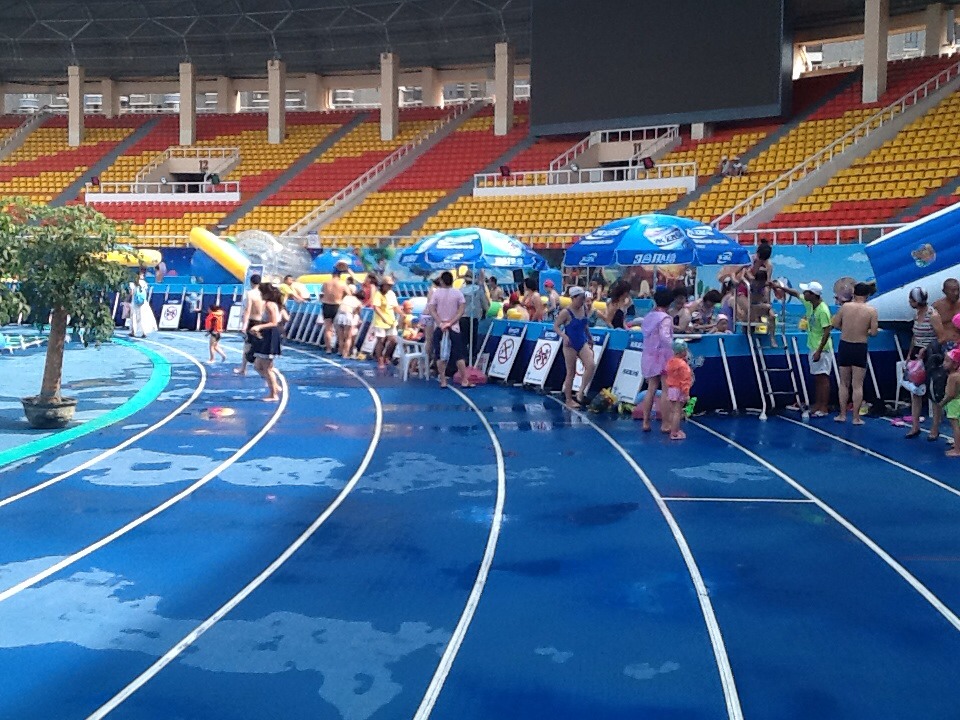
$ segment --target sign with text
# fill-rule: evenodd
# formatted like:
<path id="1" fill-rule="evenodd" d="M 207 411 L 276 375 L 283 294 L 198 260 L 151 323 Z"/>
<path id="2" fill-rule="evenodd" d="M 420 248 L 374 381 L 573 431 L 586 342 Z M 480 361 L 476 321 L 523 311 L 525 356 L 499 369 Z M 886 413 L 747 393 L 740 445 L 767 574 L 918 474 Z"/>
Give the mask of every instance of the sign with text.
<path id="1" fill-rule="evenodd" d="M 537 341 L 523 379 L 523 383 L 537 387 L 543 388 L 555 360 L 560 351 L 561 340 L 559 334 L 547 329 Z"/>
<path id="2" fill-rule="evenodd" d="M 618 368 L 612 390 L 619 401 L 631 403 L 635 402 L 636 397 L 640 390 L 643 380 L 641 369 L 643 342 L 642 337 L 629 339 L 627 347 L 624 351 Z"/>
<path id="3" fill-rule="evenodd" d="M 591 336 L 593 341 L 593 355 L 595 368 L 598 367 L 609 335 L 591 332 Z M 572 387 L 573 392 L 576 393 L 580 391 L 582 385 L 584 369 L 582 361 L 578 358 L 576 362 L 576 372 Z M 586 387 L 585 392 L 589 392 L 589 387 Z"/>
<path id="4" fill-rule="evenodd" d="M 162 305 L 158 326 L 159 330 L 175 330 L 179 329 L 179 323 L 183 307 L 181 302 L 175 303 L 166 303 Z"/>
<path id="5" fill-rule="evenodd" d="M 488 374 L 489 378 L 506 380 L 509 376 L 526 332 L 526 325 L 508 326 L 501 337 L 491 361 Z"/>

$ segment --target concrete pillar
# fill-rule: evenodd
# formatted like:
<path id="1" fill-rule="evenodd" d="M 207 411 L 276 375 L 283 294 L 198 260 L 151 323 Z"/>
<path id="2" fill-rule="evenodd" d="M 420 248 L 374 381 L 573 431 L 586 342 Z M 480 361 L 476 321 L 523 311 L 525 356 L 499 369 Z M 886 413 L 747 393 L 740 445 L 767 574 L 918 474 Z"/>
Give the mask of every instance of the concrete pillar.
<path id="1" fill-rule="evenodd" d="M 196 82 L 195 69 L 192 63 L 184 62 L 179 64 L 179 114 L 180 126 L 179 141 L 181 146 L 192 146 L 196 141 Z"/>
<path id="2" fill-rule="evenodd" d="M 712 137 L 714 132 L 714 125 L 711 123 L 693 123 L 691 126 L 691 140 L 703 140 Z"/>
<path id="3" fill-rule="evenodd" d="M 82 143 L 84 136 L 84 90 L 85 74 L 82 66 L 68 66 L 68 146 L 78 146 Z"/>
<path id="4" fill-rule="evenodd" d="M 120 96 L 117 89 L 117 83 L 110 79 L 103 79 L 100 83 L 100 90 L 102 98 L 101 109 L 106 118 L 113 118 L 119 116 L 120 112 Z"/>
<path id="5" fill-rule="evenodd" d="M 239 96 L 232 78 L 220 76 L 216 78 L 216 91 L 217 95 L 216 106 L 217 113 L 225 114 L 229 114 L 238 112 L 239 106 Z"/>
<path id="6" fill-rule="evenodd" d="M 497 43 L 495 47 L 494 92 L 495 97 L 494 130 L 496 136 L 507 135 L 512 128 L 514 113 L 514 48 L 507 43 Z"/>
<path id="7" fill-rule="evenodd" d="M 443 107 L 443 84 L 440 80 L 437 68 L 427 67 L 421 70 L 420 75 L 420 82 L 423 106 L 432 107 Z"/>
<path id="8" fill-rule="evenodd" d="M 305 106 L 307 111 L 326 111 L 330 109 L 330 91 L 327 87 L 323 77 L 316 73 L 308 73 L 305 77 L 304 96 L 305 94 Z"/>
<path id="9" fill-rule="evenodd" d="M 875 103 L 885 93 L 887 84 L 887 66 L 889 19 L 889 0 L 865 0 L 864 53 L 862 103 Z"/>
<path id="10" fill-rule="evenodd" d="M 926 7 L 924 12 L 925 26 L 925 35 L 924 56 L 938 56 L 943 48 L 948 44 L 947 25 L 947 13 L 943 3 L 934 3 Z"/>
<path id="11" fill-rule="evenodd" d="M 286 91 L 286 70 L 285 63 L 278 59 L 270 59 L 267 66 L 268 82 L 268 144 L 280 144 L 286 139 L 286 109 L 285 105 Z"/>
<path id="12" fill-rule="evenodd" d="M 386 141 L 393 140 L 398 133 L 399 117 L 399 59 L 395 53 L 380 53 L 381 66 L 379 91 L 380 97 L 380 120 L 381 140 Z"/>

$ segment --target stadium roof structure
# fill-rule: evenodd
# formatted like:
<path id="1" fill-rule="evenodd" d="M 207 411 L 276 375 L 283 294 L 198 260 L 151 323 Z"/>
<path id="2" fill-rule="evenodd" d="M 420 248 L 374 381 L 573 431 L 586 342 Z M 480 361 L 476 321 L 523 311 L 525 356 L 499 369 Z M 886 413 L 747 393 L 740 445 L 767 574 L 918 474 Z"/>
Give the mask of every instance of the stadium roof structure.
<path id="1" fill-rule="evenodd" d="M 193 61 L 200 76 L 263 77 L 267 59 L 282 58 L 290 73 L 316 72 L 323 74 L 376 71 L 381 51 L 396 51 L 404 68 L 432 67 L 447 68 L 492 63 L 494 43 L 505 41 L 513 45 L 517 60 L 529 60 L 533 0 L 0 0 L 0 82 L 32 82 L 65 78 L 67 65 L 83 65 L 88 76 L 121 79 L 175 77 L 179 61 Z M 795 29 L 862 21 L 864 0 L 796 0 L 791 4 Z M 890 0 L 892 15 L 921 11 L 930 0 Z"/>

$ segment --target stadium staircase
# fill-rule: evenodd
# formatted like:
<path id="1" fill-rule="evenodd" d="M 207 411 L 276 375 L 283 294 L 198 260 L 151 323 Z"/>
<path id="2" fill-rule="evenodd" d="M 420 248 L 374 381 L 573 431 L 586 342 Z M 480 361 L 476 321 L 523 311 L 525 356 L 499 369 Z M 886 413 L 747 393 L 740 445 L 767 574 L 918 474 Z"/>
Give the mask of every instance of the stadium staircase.
<path id="1" fill-rule="evenodd" d="M 361 113 L 356 116 L 325 137 L 314 149 L 304 154 L 271 182 L 219 221 L 221 225 L 229 227 L 235 224 L 246 215 L 252 212 L 269 198 L 274 195 L 301 173 L 314 163 L 317 159 L 362 123 L 369 120 L 369 113 Z"/>
<path id="2" fill-rule="evenodd" d="M 416 235 L 432 217 L 464 197 L 472 196 L 474 184 L 472 176 L 456 189 L 440 199 L 395 231 L 396 235 Z M 535 144 L 535 138 L 528 137 L 494 160 L 488 166 L 478 171 L 482 173 L 495 172 L 502 166 L 514 164 L 516 159 Z"/>
<path id="3" fill-rule="evenodd" d="M 696 203 L 705 195 L 717 187 L 725 179 L 718 172 L 722 158 L 740 157 L 741 161 L 748 167 L 767 150 L 785 138 L 803 122 L 855 83 L 860 80 L 862 68 L 841 74 L 801 78 L 793 82 L 793 110 L 791 119 L 777 126 L 750 128 L 750 124 L 734 126 L 699 142 L 686 139 L 674 152 L 663 158 L 660 162 L 680 162 L 695 161 L 701 170 L 698 187 L 665 210 L 667 214 L 680 214 L 681 210 Z"/>
<path id="4" fill-rule="evenodd" d="M 361 207 L 371 195 L 393 186 L 405 187 L 400 178 L 413 169 L 422 167 L 421 163 L 429 163 L 437 151 L 466 128 L 491 106 L 483 102 L 455 106 L 456 107 L 425 127 L 407 143 L 399 147 L 294 223 L 283 234 L 287 236 L 301 236 L 309 232 L 338 222 L 339 218 L 352 213 L 355 208 Z M 441 176 L 456 171 L 459 163 L 469 162 L 469 158 L 459 157 L 454 161 L 448 157 L 446 166 L 434 168 Z M 383 222 L 381 207 L 377 204 L 377 222 Z M 360 236 L 381 234 L 364 230 Z M 420 188 L 412 189 L 419 199 Z"/>
<path id="5" fill-rule="evenodd" d="M 50 201 L 50 206 L 61 206 L 75 200 L 80 195 L 86 184 L 106 171 L 121 155 L 153 131 L 160 122 L 160 118 L 153 117 L 145 122 L 133 132 L 107 152 L 91 166 L 84 171 L 73 183 L 68 186 L 56 197 Z"/>
<path id="6" fill-rule="evenodd" d="M 782 209 L 772 220 L 760 224 L 761 228 L 775 228 L 822 225 L 829 222 L 841 225 L 873 224 L 887 221 L 902 212 L 912 203 L 942 188 L 944 184 L 960 175 L 960 94 L 952 92 L 949 83 L 938 93 L 930 96 L 929 101 L 933 102 L 944 92 L 951 93 L 930 110 L 920 102 L 898 117 L 903 122 L 915 115 L 921 114 L 889 140 L 857 159 L 845 169 L 841 169 L 825 183 Z"/>
<path id="7" fill-rule="evenodd" d="M 799 125 L 783 139 L 771 147 L 754 162 L 748 175 L 724 179 L 715 189 L 679 213 L 712 221 L 716 226 L 748 229 L 772 218 L 784 205 L 801 197 L 897 133 L 909 122 L 922 114 L 944 96 L 959 82 L 960 67 L 955 58 L 922 58 L 914 60 L 891 62 L 888 68 L 888 90 L 879 102 L 865 105 L 860 102 L 861 82 L 854 84 Z"/>
<path id="8" fill-rule="evenodd" d="M 115 147 L 148 120 L 147 116 L 127 115 L 112 119 L 96 116 L 86 118 L 85 138 L 79 146 L 70 146 L 67 141 L 67 120 L 65 116 L 55 115 L 44 119 L 41 124 L 26 136 L 21 146 L 0 162 L 0 196 L 25 196 L 36 202 L 49 203 L 80 177 L 103 156 L 113 151 Z"/>
<path id="9" fill-rule="evenodd" d="M 47 112 L 42 110 L 27 117 L 19 116 L 0 116 L 0 160 L 4 160 L 22 145 L 26 138 L 35 128 L 40 126 L 51 115 Z"/>
<path id="10" fill-rule="evenodd" d="M 960 202 L 960 175 L 946 183 L 936 191 L 925 196 L 903 210 L 893 221 L 899 223 L 910 223 L 928 215 Z"/>

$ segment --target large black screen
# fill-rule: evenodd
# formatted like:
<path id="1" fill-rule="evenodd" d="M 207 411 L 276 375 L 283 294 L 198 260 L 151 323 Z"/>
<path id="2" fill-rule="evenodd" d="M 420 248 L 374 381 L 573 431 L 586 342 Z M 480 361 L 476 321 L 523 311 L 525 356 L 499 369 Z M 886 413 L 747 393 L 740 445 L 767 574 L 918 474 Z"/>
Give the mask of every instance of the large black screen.
<path id="1" fill-rule="evenodd" d="M 531 78 L 531 132 L 540 135 L 648 125 L 715 121 L 777 116 L 787 109 L 792 49 L 784 28 L 783 0 L 534 0 Z"/>

